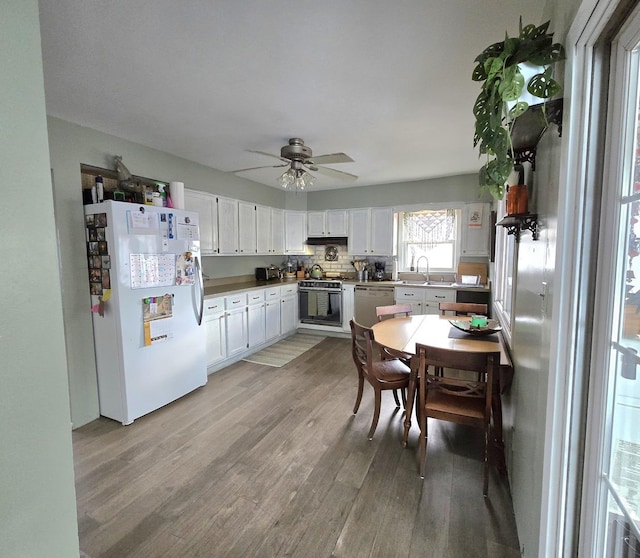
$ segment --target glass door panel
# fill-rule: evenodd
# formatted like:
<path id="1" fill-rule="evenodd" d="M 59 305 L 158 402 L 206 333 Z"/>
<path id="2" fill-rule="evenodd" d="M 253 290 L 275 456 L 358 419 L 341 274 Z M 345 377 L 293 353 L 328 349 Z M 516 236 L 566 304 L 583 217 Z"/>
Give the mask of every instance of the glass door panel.
<path id="1" fill-rule="evenodd" d="M 610 107 L 608 112 L 607 161 L 603 198 L 601 243 L 598 256 L 598 298 L 593 338 L 596 355 L 591 373 L 592 385 L 589 413 L 595 425 L 591 441 L 597 449 L 587 453 L 587 461 L 597 454 L 599 463 L 595 480 L 585 476 L 585 486 L 595 481 L 595 544 L 590 555 L 617 558 L 640 557 L 640 369 L 640 193 L 640 168 L 638 84 L 640 69 L 638 51 L 640 17 L 634 16 L 627 22 L 613 46 Z M 600 416 L 599 423 L 593 416 Z"/>

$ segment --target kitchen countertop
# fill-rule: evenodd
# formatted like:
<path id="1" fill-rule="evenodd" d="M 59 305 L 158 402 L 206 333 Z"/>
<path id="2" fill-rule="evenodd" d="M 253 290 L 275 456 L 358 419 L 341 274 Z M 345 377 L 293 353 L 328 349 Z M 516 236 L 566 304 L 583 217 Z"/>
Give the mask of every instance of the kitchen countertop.
<path id="1" fill-rule="evenodd" d="M 221 296 L 244 291 L 249 291 L 269 287 L 296 284 L 300 279 L 292 280 L 250 281 L 239 283 L 222 284 L 213 286 L 205 286 L 204 292 L 205 298 L 211 298 L 217 296 Z M 366 286 L 389 287 L 434 288 L 461 291 L 480 292 L 490 292 L 488 286 L 477 287 L 461 286 L 457 284 L 433 282 L 427 285 L 388 280 L 384 281 L 360 281 L 353 279 L 342 280 L 343 284 L 358 286 Z"/>

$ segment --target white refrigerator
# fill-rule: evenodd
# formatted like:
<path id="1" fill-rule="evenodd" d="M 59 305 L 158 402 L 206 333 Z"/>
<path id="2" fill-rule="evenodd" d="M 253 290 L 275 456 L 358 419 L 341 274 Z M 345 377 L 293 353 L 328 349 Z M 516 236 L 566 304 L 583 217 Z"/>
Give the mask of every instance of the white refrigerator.
<path id="1" fill-rule="evenodd" d="M 109 200 L 105 203 L 85 205 L 85 224 L 99 395 L 100 414 L 128 425 L 136 419 L 161 407 L 206 384 L 207 378 L 204 329 L 201 325 L 204 293 L 200 265 L 200 250 L 198 216 L 196 212 Z"/>

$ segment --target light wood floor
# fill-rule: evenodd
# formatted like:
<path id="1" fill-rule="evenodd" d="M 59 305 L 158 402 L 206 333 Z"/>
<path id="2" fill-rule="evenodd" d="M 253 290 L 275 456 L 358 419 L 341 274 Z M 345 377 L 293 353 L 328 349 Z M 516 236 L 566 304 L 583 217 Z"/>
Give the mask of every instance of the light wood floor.
<path id="1" fill-rule="evenodd" d="M 482 497 L 481 432 L 447 423 L 431 423 L 425 481 L 420 480 L 417 468 L 417 426 L 413 425 L 408 449 L 401 448 L 402 412 L 396 410 L 391 393 L 384 393 L 381 417 L 373 441 L 366 440 L 373 409 L 372 390 L 366 386 L 359 414 L 352 415 L 357 382 L 348 339 L 328 338 L 282 369 L 241 362 L 210 376 L 205 387 L 125 427 L 106 418 L 97 420 L 73 432 L 80 546 L 91 558 L 170 557 L 435 557 L 520 557 L 512 505 L 506 481 L 493 470 L 487 500 Z"/>

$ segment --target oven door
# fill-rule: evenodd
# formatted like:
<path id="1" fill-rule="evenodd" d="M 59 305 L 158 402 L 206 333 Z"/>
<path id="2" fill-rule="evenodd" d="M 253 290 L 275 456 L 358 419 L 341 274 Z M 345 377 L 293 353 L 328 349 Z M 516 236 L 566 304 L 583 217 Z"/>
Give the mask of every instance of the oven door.
<path id="1" fill-rule="evenodd" d="M 300 322 L 309 324 L 324 325 L 342 328 L 342 295 L 341 290 L 318 289 L 310 288 L 301 288 L 299 291 L 299 312 Z"/>

